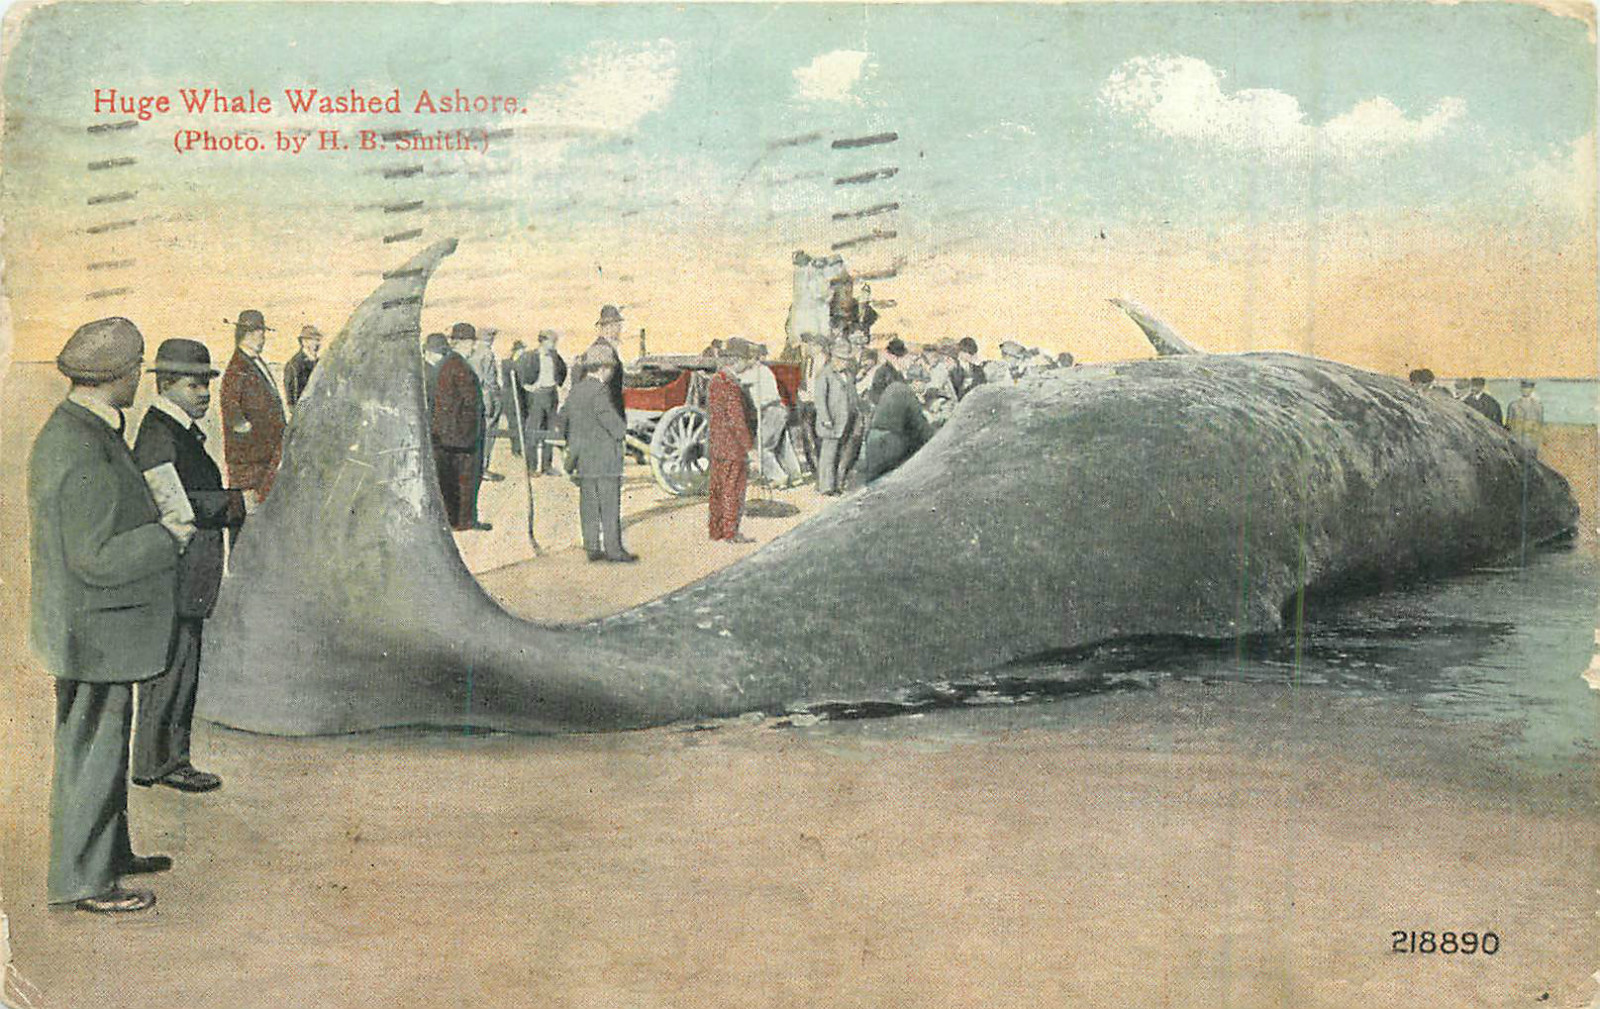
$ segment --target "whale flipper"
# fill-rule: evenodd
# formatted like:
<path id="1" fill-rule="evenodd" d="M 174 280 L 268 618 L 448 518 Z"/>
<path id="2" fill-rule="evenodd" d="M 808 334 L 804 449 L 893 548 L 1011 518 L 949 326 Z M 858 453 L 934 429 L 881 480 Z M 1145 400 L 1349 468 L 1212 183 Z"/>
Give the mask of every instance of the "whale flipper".
<path id="1" fill-rule="evenodd" d="M 1141 329 L 1158 354 L 1163 357 L 1206 353 L 1182 338 L 1168 325 L 1136 302 L 1120 298 L 1111 298 L 1110 303 L 1126 312 Z"/>

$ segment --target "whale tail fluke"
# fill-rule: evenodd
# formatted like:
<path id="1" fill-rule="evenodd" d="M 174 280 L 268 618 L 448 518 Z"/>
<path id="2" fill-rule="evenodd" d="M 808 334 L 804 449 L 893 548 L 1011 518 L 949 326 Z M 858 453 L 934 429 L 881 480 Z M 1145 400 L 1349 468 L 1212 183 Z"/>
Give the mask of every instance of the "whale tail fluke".
<path id="1" fill-rule="evenodd" d="M 1110 303 L 1124 311 L 1140 328 L 1160 357 L 1205 353 L 1181 337 L 1167 324 L 1136 302 L 1121 298 L 1111 298 Z"/>

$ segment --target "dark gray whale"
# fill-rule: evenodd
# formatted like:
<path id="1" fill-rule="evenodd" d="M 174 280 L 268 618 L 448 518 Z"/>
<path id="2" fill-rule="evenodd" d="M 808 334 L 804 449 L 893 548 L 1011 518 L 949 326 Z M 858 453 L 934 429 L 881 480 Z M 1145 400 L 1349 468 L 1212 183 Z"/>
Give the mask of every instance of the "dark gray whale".
<path id="1" fill-rule="evenodd" d="M 886 700 L 917 684 L 991 671 L 1015 660 L 1116 639 L 1181 636 L 1215 639 L 1279 631 L 1286 607 L 1304 591 L 1368 590 L 1481 565 L 1574 529 L 1578 511 L 1564 479 L 1542 464 L 1524 461 L 1508 434 L 1458 402 L 1344 365 L 1286 354 L 1184 355 L 1065 371 L 1015 387 L 982 386 L 964 399 L 946 426 L 907 464 L 727 569 L 632 611 L 577 626 L 538 626 L 507 615 L 482 591 L 460 560 L 444 519 L 429 450 L 418 345 L 421 298 L 430 274 L 455 245 L 446 241 L 389 274 L 326 352 L 296 413 L 273 495 L 248 522 L 210 626 L 199 702 L 202 717 L 242 729 L 281 734 L 327 734 L 401 725 L 476 726 L 529 731 L 616 729 L 812 702 Z"/>

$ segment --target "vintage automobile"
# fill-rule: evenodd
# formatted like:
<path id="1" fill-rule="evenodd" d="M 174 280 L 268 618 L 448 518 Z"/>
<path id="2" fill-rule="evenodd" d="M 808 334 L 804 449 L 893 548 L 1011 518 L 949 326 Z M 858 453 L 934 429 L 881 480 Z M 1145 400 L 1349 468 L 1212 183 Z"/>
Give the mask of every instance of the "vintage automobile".
<path id="1" fill-rule="evenodd" d="M 662 489 L 675 496 L 705 494 L 709 470 L 706 398 L 709 381 L 720 365 L 719 358 L 693 355 L 654 355 L 640 358 L 624 373 L 624 400 L 628 430 L 628 451 L 649 464 L 654 479 Z M 794 409 L 804 372 L 800 363 L 769 362 L 785 404 Z"/>

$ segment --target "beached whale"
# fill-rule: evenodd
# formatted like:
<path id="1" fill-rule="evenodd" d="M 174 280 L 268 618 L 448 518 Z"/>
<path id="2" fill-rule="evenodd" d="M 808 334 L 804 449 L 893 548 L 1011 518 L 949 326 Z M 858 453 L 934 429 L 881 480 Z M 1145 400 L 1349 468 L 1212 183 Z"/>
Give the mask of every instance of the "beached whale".
<path id="1" fill-rule="evenodd" d="M 428 277 L 455 245 L 445 241 L 388 275 L 325 354 L 293 420 L 276 488 L 242 535 L 209 632 L 199 712 L 218 723 L 275 734 L 324 734 L 400 725 L 477 726 L 529 731 L 613 729 L 823 702 L 892 699 L 921 683 L 990 672 L 1020 659 L 1121 639 L 1182 636 L 1211 639 L 1278 632 L 1306 594 L 1373 590 L 1491 562 L 1574 529 L 1578 512 L 1565 480 L 1544 465 L 1526 460 L 1506 432 L 1450 398 L 1415 392 L 1394 378 L 1289 354 L 1185 355 L 1063 371 L 1013 387 L 981 386 L 960 403 L 946 426 L 908 463 L 735 564 L 693 585 L 614 617 L 563 627 L 535 625 L 503 613 L 467 572 L 445 523 L 429 448 L 419 351 L 419 311 Z"/>

